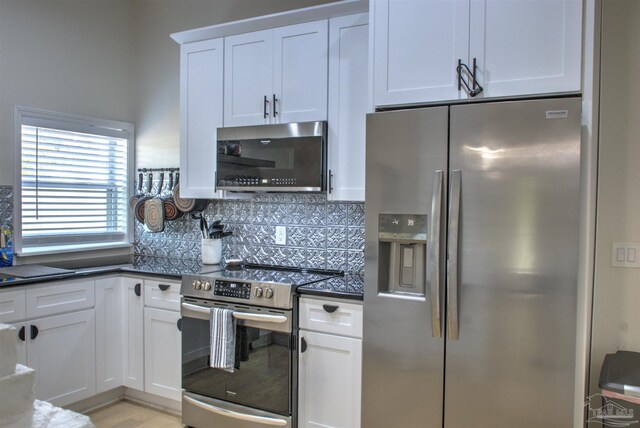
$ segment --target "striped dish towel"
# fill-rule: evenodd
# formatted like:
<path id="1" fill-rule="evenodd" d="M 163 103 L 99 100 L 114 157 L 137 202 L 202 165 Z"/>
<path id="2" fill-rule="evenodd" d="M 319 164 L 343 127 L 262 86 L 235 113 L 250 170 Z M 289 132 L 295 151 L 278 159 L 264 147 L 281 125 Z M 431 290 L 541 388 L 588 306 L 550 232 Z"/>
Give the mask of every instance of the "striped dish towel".
<path id="1" fill-rule="evenodd" d="M 218 368 L 232 373 L 234 371 L 236 340 L 236 323 L 233 317 L 233 310 L 214 307 L 210 309 L 210 330 L 211 334 L 210 347 L 210 367 L 214 368 Z"/>

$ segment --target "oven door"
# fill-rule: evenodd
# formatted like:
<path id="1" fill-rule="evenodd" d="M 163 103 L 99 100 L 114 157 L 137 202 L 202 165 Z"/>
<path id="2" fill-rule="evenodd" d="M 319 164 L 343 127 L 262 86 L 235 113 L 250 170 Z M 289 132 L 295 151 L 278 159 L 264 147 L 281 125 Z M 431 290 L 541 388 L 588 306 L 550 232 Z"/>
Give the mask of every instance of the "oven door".
<path id="1" fill-rule="evenodd" d="M 293 362 L 292 317 L 291 311 L 284 311 L 184 298 L 182 302 L 182 388 L 189 393 L 289 417 L 292 411 L 292 366 Z M 236 321 L 236 365 L 233 373 L 210 367 L 210 306 L 224 307 L 234 310 L 234 317 Z"/>

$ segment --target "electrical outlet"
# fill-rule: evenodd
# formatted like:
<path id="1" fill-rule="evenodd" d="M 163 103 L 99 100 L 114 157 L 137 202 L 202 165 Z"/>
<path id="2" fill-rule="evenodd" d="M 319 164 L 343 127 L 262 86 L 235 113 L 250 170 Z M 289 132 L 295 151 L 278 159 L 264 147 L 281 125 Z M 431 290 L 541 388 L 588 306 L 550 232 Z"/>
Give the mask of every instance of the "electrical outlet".
<path id="1" fill-rule="evenodd" d="M 275 229 L 275 241 L 276 245 L 286 245 L 286 237 L 287 235 L 285 226 L 276 226 Z"/>
<path id="2" fill-rule="evenodd" d="M 640 243 L 636 242 L 612 242 L 611 265 L 615 267 L 640 268 Z"/>

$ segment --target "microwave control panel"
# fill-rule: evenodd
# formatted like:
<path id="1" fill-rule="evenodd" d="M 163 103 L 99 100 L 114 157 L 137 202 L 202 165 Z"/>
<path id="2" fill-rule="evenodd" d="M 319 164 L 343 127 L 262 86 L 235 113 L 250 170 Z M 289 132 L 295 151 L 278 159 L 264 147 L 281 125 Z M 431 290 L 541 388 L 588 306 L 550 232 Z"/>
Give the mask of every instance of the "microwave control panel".
<path id="1" fill-rule="evenodd" d="M 247 299 L 247 300 L 251 298 L 251 283 L 247 282 L 243 282 L 223 280 L 215 280 L 214 289 L 214 296 L 220 296 L 237 298 L 242 299 Z"/>

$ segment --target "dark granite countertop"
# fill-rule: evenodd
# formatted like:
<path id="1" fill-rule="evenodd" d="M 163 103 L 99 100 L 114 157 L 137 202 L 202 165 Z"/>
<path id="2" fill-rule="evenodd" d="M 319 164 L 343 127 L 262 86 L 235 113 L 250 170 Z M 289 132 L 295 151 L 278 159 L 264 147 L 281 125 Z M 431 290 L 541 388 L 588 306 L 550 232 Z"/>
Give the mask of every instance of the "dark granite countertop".
<path id="1" fill-rule="evenodd" d="M 343 276 L 334 277 L 323 281 L 297 287 L 296 292 L 301 295 L 315 295 L 325 297 L 330 297 L 363 301 L 364 281 L 364 277 L 362 273 L 347 273 Z"/>
<path id="2" fill-rule="evenodd" d="M 133 264 L 115 265 L 76 269 L 75 272 L 42 277 L 21 279 L 22 278 L 0 279 L 0 290 L 10 287 L 62 280 L 76 279 L 99 275 L 125 273 L 174 279 L 180 280 L 182 275 L 191 274 L 211 273 L 221 270 L 220 265 L 203 265 L 196 260 L 164 259 L 138 256 Z M 297 293 L 303 295 L 313 295 L 355 300 L 363 300 L 363 275 L 358 273 L 348 273 L 342 276 L 333 277 L 310 284 L 297 287 Z"/>
<path id="3" fill-rule="evenodd" d="M 204 265 L 194 260 L 163 259 L 136 257 L 134 264 L 113 265 L 76 269 L 75 272 L 32 278 L 10 278 L 4 279 L 0 278 L 0 290 L 14 286 L 20 286 L 51 281 L 75 279 L 92 276 L 109 274 L 126 273 L 175 279 L 180 281 L 182 274 L 197 274 L 217 271 L 221 269 L 219 265 Z"/>

